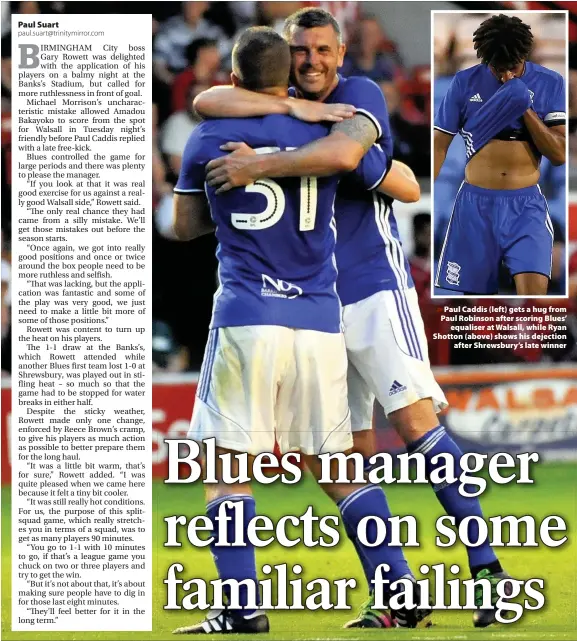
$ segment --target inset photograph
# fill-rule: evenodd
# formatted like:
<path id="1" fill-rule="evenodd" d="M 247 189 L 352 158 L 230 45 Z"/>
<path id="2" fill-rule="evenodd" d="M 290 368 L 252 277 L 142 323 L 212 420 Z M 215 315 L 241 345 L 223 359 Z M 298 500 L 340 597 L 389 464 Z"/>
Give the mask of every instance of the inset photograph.
<path id="1" fill-rule="evenodd" d="M 433 228 L 435 268 L 433 296 L 520 296 L 525 297 L 566 296 L 567 234 L 567 140 L 566 135 L 568 58 L 567 13 L 563 11 L 502 12 L 492 13 L 453 11 L 432 11 L 432 24 L 434 51 L 433 69 L 434 151 Z"/>

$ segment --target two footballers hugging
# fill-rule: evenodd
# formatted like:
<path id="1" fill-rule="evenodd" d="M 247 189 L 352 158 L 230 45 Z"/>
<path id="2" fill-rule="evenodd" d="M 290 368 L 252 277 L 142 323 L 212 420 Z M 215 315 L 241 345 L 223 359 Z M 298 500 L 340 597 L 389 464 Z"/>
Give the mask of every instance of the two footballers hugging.
<path id="1" fill-rule="evenodd" d="M 215 87 L 196 98 L 195 107 L 206 118 L 192 133 L 184 153 L 181 172 L 175 189 L 173 229 L 181 241 L 215 231 L 218 240 L 219 286 L 214 299 L 213 315 L 188 437 L 195 441 L 216 438 L 216 454 L 272 452 L 276 441 L 282 451 L 299 450 L 313 477 L 320 479 L 319 454 L 358 451 L 368 460 L 375 452 L 371 427 L 375 396 L 408 449 L 424 455 L 428 476 L 435 470 L 435 455 L 443 453 L 454 456 L 456 477 L 462 452 L 436 418 L 447 402 L 431 371 L 423 324 L 409 267 L 404 255 L 392 209 L 393 198 L 407 202 L 419 200 L 419 188 L 411 169 L 391 159 L 393 146 L 384 96 L 371 80 L 359 77 L 341 78 L 337 72 L 345 52 L 338 23 L 327 11 L 308 7 L 287 18 L 283 38 L 269 28 L 249 28 L 239 37 L 233 51 L 232 87 Z M 389 585 L 400 579 L 414 579 L 401 547 L 386 544 L 371 548 L 356 537 L 358 523 L 371 514 L 385 521 L 392 516 L 380 485 L 323 484 L 322 488 L 338 507 L 347 534 L 355 548 L 369 587 L 368 599 L 348 628 L 416 627 L 430 625 L 430 607 L 375 609 L 373 592 L 375 568 L 387 564 Z M 247 590 L 239 587 L 239 608 L 212 609 L 203 622 L 174 631 L 195 634 L 234 632 L 252 634 L 269 631 L 269 620 L 263 610 L 247 608 Z M 482 609 L 482 594 L 473 613 L 474 626 L 484 627 L 494 622 L 498 583 L 507 576 L 489 543 L 467 548 L 471 577 L 490 582 L 492 607 Z M 220 580 L 257 581 L 255 547 L 248 542 L 244 547 L 211 547 Z M 206 486 L 207 515 L 213 523 L 223 501 L 243 501 L 243 528 L 257 515 L 249 483 L 218 483 Z M 446 513 L 459 523 L 468 516 L 484 517 L 477 497 L 462 496 L 455 483 L 431 486 Z M 517 82 L 510 81 L 512 96 L 504 101 L 519 104 Z M 470 540 L 477 540 L 475 523 L 470 524 Z M 473 130 L 473 146 L 481 146 Z"/>

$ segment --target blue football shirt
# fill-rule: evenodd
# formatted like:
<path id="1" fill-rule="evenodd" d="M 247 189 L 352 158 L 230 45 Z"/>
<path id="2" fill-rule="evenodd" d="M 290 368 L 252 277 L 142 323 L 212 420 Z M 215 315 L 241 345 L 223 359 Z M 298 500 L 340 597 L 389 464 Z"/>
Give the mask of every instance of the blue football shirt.
<path id="1" fill-rule="evenodd" d="M 458 72 L 454 77 L 439 107 L 434 123 L 435 129 L 454 135 L 467 130 L 467 124 L 473 115 L 502 87 L 502 83 L 496 78 L 486 64 L 480 64 Z M 564 78 L 556 72 L 531 62 L 526 62 L 524 72 L 519 78 L 527 86 L 533 102 L 532 108 L 547 127 L 566 124 L 566 108 Z M 513 118 L 494 138 L 504 140 L 529 140 L 530 136 L 521 118 Z"/>
<path id="2" fill-rule="evenodd" d="M 337 286 L 342 303 L 346 305 L 360 301 L 382 290 L 406 289 L 414 286 L 408 262 L 404 254 L 392 206 L 392 199 L 378 193 L 366 190 L 359 182 L 357 174 L 352 173 L 339 182 L 335 207 L 338 234 L 336 252 L 337 264 L 339 271 Z M 368 158 L 378 149 L 392 160 L 393 144 L 385 98 L 377 84 L 365 77 L 339 78 L 338 85 L 325 101 L 329 103 L 345 103 L 354 105 L 358 113 L 363 114 L 373 122 L 378 133 L 376 144 L 364 158 Z"/>
<path id="3" fill-rule="evenodd" d="M 340 303 L 336 290 L 334 203 L 339 177 L 263 179 L 217 196 L 214 189 L 205 185 L 205 168 L 208 161 L 224 155 L 219 146 L 229 141 L 242 141 L 260 153 L 269 153 L 297 148 L 328 134 L 328 126 L 307 124 L 286 116 L 272 115 L 261 118 L 218 119 L 202 122 L 192 133 L 185 147 L 179 179 L 175 189 L 178 194 L 206 191 L 218 239 L 219 287 L 215 297 L 211 327 L 258 325 L 276 325 L 336 333 L 340 331 Z M 364 190 L 379 184 L 387 166 L 387 155 L 380 150 L 366 155 L 355 174 Z"/>

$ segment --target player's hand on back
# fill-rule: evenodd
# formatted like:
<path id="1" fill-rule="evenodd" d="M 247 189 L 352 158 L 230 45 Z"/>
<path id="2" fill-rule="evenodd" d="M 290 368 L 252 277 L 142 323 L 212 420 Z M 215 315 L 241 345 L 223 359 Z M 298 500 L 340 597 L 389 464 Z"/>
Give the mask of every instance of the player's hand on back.
<path id="1" fill-rule="evenodd" d="M 229 142 L 225 144 L 220 146 L 220 150 L 233 152 L 232 156 L 233 155 L 239 156 L 240 155 L 256 155 L 256 151 L 249 146 L 243 142 Z"/>
<path id="2" fill-rule="evenodd" d="M 291 99 L 289 102 L 289 114 L 293 117 L 302 121 L 309 122 L 319 122 L 323 121 L 334 122 L 341 122 L 354 116 L 356 111 L 354 106 L 346 104 L 334 103 L 336 104 L 329 104 L 301 99 Z"/>
<path id="3" fill-rule="evenodd" d="M 257 154 L 247 144 L 240 142 L 229 142 L 222 146 L 221 149 L 233 151 L 230 154 L 213 160 L 208 163 L 206 167 L 206 181 L 209 186 L 217 188 L 216 195 L 237 187 L 245 186 L 253 182 L 259 177 L 257 171 L 256 158 Z"/>

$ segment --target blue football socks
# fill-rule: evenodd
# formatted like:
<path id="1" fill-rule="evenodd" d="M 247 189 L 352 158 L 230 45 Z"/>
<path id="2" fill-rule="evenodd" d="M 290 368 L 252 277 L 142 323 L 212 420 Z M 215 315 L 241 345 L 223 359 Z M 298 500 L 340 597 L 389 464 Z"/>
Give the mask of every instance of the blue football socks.
<path id="1" fill-rule="evenodd" d="M 419 452 L 425 456 L 427 477 L 436 467 L 430 462 L 438 454 L 451 454 L 455 462 L 455 477 L 459 477 L 463 471 L 460 462 L 463 453 L 443 427 L 439 425 L 428 432 L 424 436 L 407 446 L 407 450 L 412 453 Z M 466 517 L 473 516 L 484 518 L 479 499 L 475 497 L 465 497 L 459 493 L 459 481 L 452 484 L 432 485 L 438 499 L 447 514 L 454 517 L 457 525 Z M 492 568 L 500 567 L 495 554 L 488 541 L 477 547 L 467 547 L 469 565 L 473 576 L 475 576 L 479 568 L 487 567 Z M 478 538 L 479 528 L 476 523 L 470 523 L 468 527 L 469 540 L 476 541 Z"/>
<path id="2" fill-rule="evenodd" d="M 401 547 L 390 545 L 390 528 L 388 520 L 391 514 L 384 492 L 378 485 L 367 485 L 358 489 L 337 503 L 340 511 L 347 535 L 354 545 L 362 565 L 370 589 L 372 592 L 375 569 L 381 564 L 388 564 L 391 568 L 388 573 L 383 573 L 383 577 L 392 582 L 406 575 L 412 575 Z M 368 516 L 379 517 L 387 526 L 387 534 L 383 543 L 375 547 L 370 547 L 360 542 L 357 536 L 357 528 L 362 519 Z M 371 542 L 376 541 L 377 525 L 373 522 L 369 522 L 367 529 L 367 540 Z"/>
<path id="3" fill-rule="evenodd" d="M 245 539 L 245 546 L 216 546 L 213 542 L 210 547 L 221 580 L 234 579 L 238 581 L 249 579 L 254 580 L 258 596 L 255 550 L 254 546 Z M 244 505 L 243 530 L 246 536 L 248 522 L 256 516 L 256 507 L 254 498 L 249 495 L 239 495 L 234 494 L 216 499 L 207 504 L 207 515 L 214 524 L 222 502 L 227 501 L 237 502 L 242 501 Z M 239 586 L 239 605 L 244 608 L 248 602 L 248 594 L 246 586 Z M 227 522 L 227 533 L 229 542 L 234 541 L 234 517 Z M 256 610 L 247 608 L 242 610 L 243 617 L 252 614 Z M 227 515 L 233 517 L 234 513 L 231 508 L 225 508 Z M 230 599 L 230 590 L 225 586 L 226 597 Z"/>

